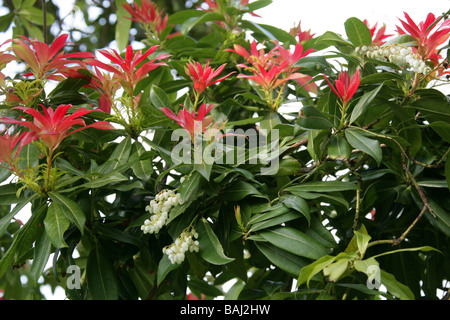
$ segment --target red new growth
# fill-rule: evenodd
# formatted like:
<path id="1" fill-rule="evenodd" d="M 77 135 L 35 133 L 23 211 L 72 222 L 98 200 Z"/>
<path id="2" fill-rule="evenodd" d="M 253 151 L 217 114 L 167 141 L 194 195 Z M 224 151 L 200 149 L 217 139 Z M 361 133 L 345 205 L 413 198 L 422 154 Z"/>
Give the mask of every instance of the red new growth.
<path id="1" fill-rule="evenodd" d="M 57 148 L 64 139 L 75 132 L 89 128 L 94 128 L 104 130 L 115 129 L 108 121 L 100 121 L 87 125 L 81 117 L 93 111 L 82 108 L 78 108 L 73 114 L 67 115 L 68 110 L 73 106 L 71 105 L 60 105 L 55 109 L 42 107 L 43 113 L 38 112 L 36 109 L 24 107 L 18 107 L 14 108 L 29 114 L 33 117 L 33 121 L 23 121 L 4 117 L 0 118 L 1 122 L 19 125 L 29 129 L 38 137 L 42 139 L 42 140 L 52 153 Z M 78 125 L 82 127 L 73 130 L 69 132 L 73 127 Z"/>
<path id="2" fill-rule="evenodd" d="M 198 93 L 196 94 L 201 94 L 207 87 L 215 84 L 222 81 L 231 75 L 233 72 L 230 73 L 225 76 L 215 80 L 213 79 L 216 77 L 222 72 L 226 65 L 227 64 L 223 64 L 216 69 L 211 68 L 208 63 L 204 67 L 198 62 L 191 62 L 185 65 L 185 71 L 186 73 L 194 83 L 194 90 Z"/>
<path id="3" fill-rule="evenodd" d="M 17 133 L 11 137 L 8 132 L 1 136 L 0 137 L 0 163 L 5 163 L 12 168 L 13 166 L 13 160 L 16 160 L 22 148 L 26 145 L 30 143 L 38 138 L 33 131 L 26 131 L 21 133 Z M 17 150 L 14 150 L 16 147 L 17 146 Z"/>
<path id="4" fill-rule="evenodd" d="M 130 20 L 140 23 L 147 28 L 150 28 L 152 32 L 158 35 L 163 31 L 166 26 L 169 17 L 167 14 L 163 14 L 163 11 L 158 9 L 156 5 L 149 0 L 140 1 L 141 5 L 135 2 L 132 4 L 127 3 L 122 5 L 130 14 L 131 16 Z"/>
<path id="5" fill-rule="evenodd" d="M 196 134 L 202 133 L 206 131 L 207 127 L 212 123 L 213 119 L 212 115 L 206 116 L 210 111 L 213 107 L 213 105 L 206 106 L 206 104 L 202 104 L 199 108 L 197 115 L 195 114 L 195 110 L 189 112 L 184 106 L 178 113 L 176 116 L 170 109 L 166 107 L 161 109 L 167 117 L 175 121 L 191 135 L 191 138 L 194 138 Z"/>
<path id="6" fill-rule="evenodd" d="M 31 70 L 31 74 L 26 75 L 33 75 L 37 79 L 47 79 L 59 81 L 65 79 L 68 75 L 73 76 L 79 75 L 76 71 L 81 68 L 84 68 L 85 65 L 79 58 L 91 58 L 95 56 L 91 53 L 87 52 L 78 52 L 65 54 L 62 50 L 66 44 L 68 34 L 63 34 L 55 39 L 53 43 L 49 47 L 49 45 L 40 41 L 28 39 L 27 37 L 21 36 L 17 39 L 13 39 L 13 44 L 12 48 L 16 56 L 25 62 Z"/>
<path id="7" fill-rule="evenodd" d="M 166 62 L 154 62 L 157 60 L 161 60 L 169 58 L 170 54 L 161 54 L 156 58 L 146 62 L 145 61 L 158 47 L 157 45 L 153 46 L 143 54 L 141 49 L 135 52 L 134 53 L 131 44 L 126 48 L 125 58 L 122 58 L 120 54 L 115 50 L 99 50 L 100 53 L 114 63 L 118 65 L 118 67 L 104 63 L 95 59 L 87 59 L 86 62 L 92 65 L 113 73 L 113 78 L 118 80 L 124 89 L 125 89 L 131 96 L 136 86 L 142 79 L 146 77 L 149 72 L 155 69 L 159 66 L 166 65 Z"/>
<path id="8" fill-rule="evenodd" d="M 341 101 L 344 106 L 348 103 L 356 92 L 359 86 L 360 82 L 360 73 L 358 68 L 354 74 L 351 79 L 347 71 L 341 72 L 338 77 L 335 83 L 336 88 L 335 89 L 324 73 L 323 75 L 329 86 L 332 90 L 338 97 Z"/>
<path id="9" fill-rule="evenodd" d="M 405 11 L 404 13 L 406 21 L 399 19 L 405 30 L 397 26 L 397 30 L 399 34 L 404 34 L 409 33 L 417 42 L 417 51 L 421 56 L 424 61 L 428 59 L 437 53 L 437 47 L 447 41 L 450 36 L 450 20 L 446 20 L 439 25 L 439 21 L 443 17 L 435 18 L 434 14 L 429 13 L 425 21 L 421 22 L 417 25 Z M 431 31 L 435 28 L 434 32 Z"/>

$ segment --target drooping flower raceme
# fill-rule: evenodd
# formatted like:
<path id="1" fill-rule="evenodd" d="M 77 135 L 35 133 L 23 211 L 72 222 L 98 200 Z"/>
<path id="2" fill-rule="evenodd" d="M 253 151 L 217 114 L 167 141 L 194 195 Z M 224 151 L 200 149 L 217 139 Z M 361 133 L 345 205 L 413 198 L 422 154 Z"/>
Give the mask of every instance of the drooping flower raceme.
<path id="1" fill-rule="evenodd" d="M 191 252 L 199 252 L 199 241 L 197 240 L 198 234 L 193 227 L 188 230 L 184 230 L 180 235 L 175 241 L 175 242 L 170 245 L 163 248 L 163 253 L 167 255 L 169 259 L 172 264 L 180 264 L 184 261 L 186 252 L 190 251 Z"/>
<path id="2" fill-rule="evenodd" d="M 154 200 L 151 200 L 149 205 L 146 208 L 146 212 L 147 210 L 151 214 L 150 218 L 145 220 L 141 228 L 144 234 L 149 233 L 158 233 L 165 224 L 168 218 L 169 213 L 172 208 L 180 204 L 182 204 L 181 195 L 172 190 L 167 190 L 165 189 L 156 195 Z"/>
<path id="3" fill-rule="evenodd" d="M 413 72 L 423 74 L 427 74 L 431 72 L 431 68 L 426 64 L 418 54 L 413 52 L 410 48 L 403 45 L 397 44 L 391 44 L 393 45 L 376 46 L 370 47 L 364 46 L 356 48 L 356 52 L 366 57 L 382 61 L 389 62 L 393 63 L 400 67 Z"/>

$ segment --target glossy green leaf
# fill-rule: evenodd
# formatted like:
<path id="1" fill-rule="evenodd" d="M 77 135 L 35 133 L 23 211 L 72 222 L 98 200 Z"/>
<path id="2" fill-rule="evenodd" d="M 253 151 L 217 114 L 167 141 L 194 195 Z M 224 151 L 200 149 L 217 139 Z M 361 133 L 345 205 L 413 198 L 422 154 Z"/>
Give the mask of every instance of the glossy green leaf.
<path id="1" fill-rule="evenodd" d="M 150 91 L 150 99 L 154 106 L 159 109 L 166 107 L 171 109 L 172 108 L 170 100 L 164 90 L 154 85 L 153 85 Z"/>
<path id="2" fill-rule="evenodd" d="M 24 253 L 26 251 L 30 250 L 38 235 L 40 231 L 41 225 L 46 212 L 46 207 L 43 206 L 36 210 L 36 211 L 25 224 L 25 225 L 16 232 L 12 243 L 2 257 L 0 261 L 0 278 L 4 275 L 8 268 L 9 268 L 17 262 L 17 259 L 21 257 Z"/>
<path id="3" fill-rule="evenodd" d="M 314 106 L 305 106 L 301 108 L 301 115 L 297 123 L 302 127 L 308 129 L 327 129 L 333 127 L 333 123 L 329 120 Z"/>
<path id="4" fill-rule="evenodd" d="M 86 219 L 86 217 L 76 202 L 58 193 L 52 192 L 48 194 L 54 202 L 58 203 L 63 213 L 71 222 L 75 224 L 80 231 L 83 232 Z"/>
<path id="5" fill-rule="evenodd" d="M 394 296 L 402 300 L 414 300 L 415 298 L 410 288 L 396 280 L 395 276 L 383 270 L 380 270 L 380 276 L 381 284 L 385 286 L 388 292 Z"/>
<path id="6" fill-rule="evenodd" d="M 347 36 L 352 43 L 356 47 L 366 45 L 368 46 L 372 44 L 372 36 L 370 31 L 366 24 L 357 18 L 353 17 L 346 20 L 344 24 Z"/>
<path id="7" fill-rule="evenodd" d="M 154 170 L 153 171 L 152 160 L 150 159 L 144 159 L 146 160 L 141 160 L 136 162 L 132 167 L 132 169 L 135 175 L 140 179 L 145 181 L 149 180 Z M 134 142 L 135 152 L 139 155 L 137 156 L 142 156 L 146 151 L 142 144 L 140 142 L 136 141 Z"/>
<path id="8" fill-rule="evenodd" d="M 352 112 L 350 119 L 350 123 L 352 123 L 357 120 L 370 104 L 376 97 L 381 89 L 383 85 L 383 83 L 378 86 L 378 87 L 371 91 L 367 92 L 365 92 L 361 98 L 358 101 Z"/>
<path id="9" fill-rule="evenodd" d="M 376 160 L 377 164 L 380 165 L 382 161 L 382 156 L 383 156 L 379 141 L 367 137 L 361 130 L 349 128 L 349 129 L 345 130 L 345 136 L 350 145 L 357 149 L 358 149 L 365 153 L 369 155 Z"/>
<path id="10" fill-rule="evenodd" d="M 116 12 L 117 18 L 115 33 L 115 37 L 119 51 L 120 52 L 125 50 L 129 40 L 129 34 L 132 22 L 129 18 L 129 14 L 122 5 L 128 2 L 125 0 L 114 0 L 117 8 Z"/>
<path id="11" fill-rule="evenodd" d="M 0 219 L 0 237 L 2 236 L 9 225 L 12 218 L 17 214 L 29 203 L 34 199 L 38 197 L 37 193 L 32 195 L 32 196 L 21 202 L 15 205 L 13 209 L 7 214 Z"/>
<path id="12" fill-rule="evenodd" d="M 280 202 L 281 202 L 286 206 L 299 212 L 307 219 L 309 225 L 311 220 L 311 219 L 309 206 L 306 200 L 298 196 L 292 195 L 285 195 L 280 198 Z"/>
<path id="13" fill-rule="evenodd" d="M 30 275 L 32 283 L 36 285 L 49 259 L 52 247 L 52 243 L 48 237 L 46 232 L 42 232 L 38 239 L 36 241 L 33 252 L 33 260 L 30 271 Z"/>
<path id="14" fill-rule="evenodd" d="M 357 190 L 357 185 L 353 183 L 340 181 L 312 181 L 297 185 L 286 188 L 285 191 L 292 193 L 297 194 L 301 197 L 302 192 L 329 192 L 344 191 Z"/>
<path id="15" fill-rule="evenodd" d="M 264 255 L 269 261 L 281 269 L 287 272 L 293 276 L 298 277 L 302 268 L 308 264 L 307 260 L 271 244 L 267 242 L 254 241 L 256 246 Z"/>
<path id="16" fill-rule="evenodd" d="M 333 139 L 332 137 L 328 146 L 328 156 L 332 159 L 347 159 L 350 157 L 352 150 L 346 139 L 340 136 L 334 136 Z"/>
<path id="17" fill-rule="evenodd" d="M 131 138 L 128 136 L 119 143 L 111 154 L 107 161 L 98 168 L 98 172 L 105 175 L 114 171 L 114 170 L 118 171 L 119 166 L 126 164 L 130 161 L 129 160 L 132 148 Z"/>
<path id="18" fill-rule="evenodd" d="M 197 16 L 191 17 L 185 21 L 182 25 L 180 29 L 180 31 L 183 35 L 187 35 L 191 29 L 197 25 L 198 24 L 207 22 L 212 21 L 222 21 L 224 20 L 224 16 L 218 13 L 214 12 L 203 12 L 205 13 L 199 16 Z"/>
<path id="19" fill-rule="evenodd" d="M 204 218 L 202 218 L 197 227 L 197 231 L 199 235 L 198 242 L 199 240 L 200 253 L 203 259 L 210 263 L 217 265 L 221 265 L 226 264 L 234 260 L 234 258 L 230 258 L 225 255 L 221 243 L 212 229 L 208 221 Z"/>
<path id="20" fill-rule="evenodd" d="M 222 200 L 233 202 L 241 200 L 246 197 L 252 195 L 257 196 L 261 196 L 261 194 L 253 185 L 248 182 L 241 180 L 237 180 L 239 181 L 234 182 L 220 193 L 220 196 Z"/>
<path id="21" fill-rule="evenodd" d="M 89 292 L 93 300 L 118 300 L 118 288 L 116 275 L 112 263 L 101 250 L 100 248 L 96 247 L 89 253 L 87 261 L 86 272 L 86 276 Z"/>
<path id="22" fill-rule="evenodd" d="M 298 279 L 297 286 L 299 286 L 305 283 L 306 283 L 309 288 L 309 283 L 314 276 L 320 272 L 327 266 L 334 262 L 337 258 L 334 256 L 325 255 L 312 263 L 302 268 L 299 275 Z"/>
<path id="23" fill-rule="evenodd" d="M 63 212 L 59 203 L 51 203 L 48 208 L 46 217 L 44 221 L 45 230 L 48 237 L 55 248 L 59 248 L 68 247 L 64 239 L 64 234 L 67 229 L 70 225 L 70 222 Z"/>
<path id="24" fill-rule="evenodd" d="M 302 232 L 292 228 L 286 227 L 281 227 L 266 231 L 262 231 L 258 234 L 274 245 L 287 251 L 302 257 L 314 259 L 318 259 L 323 256 L 327 253 L 324 247 L 316 240 L 310 236 Z"/>

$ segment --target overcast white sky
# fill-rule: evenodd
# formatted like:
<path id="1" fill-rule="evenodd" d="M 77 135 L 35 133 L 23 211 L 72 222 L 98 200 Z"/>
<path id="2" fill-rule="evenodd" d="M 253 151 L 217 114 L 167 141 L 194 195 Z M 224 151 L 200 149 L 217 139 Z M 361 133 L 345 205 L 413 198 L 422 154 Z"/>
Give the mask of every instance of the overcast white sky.
<path id="1" fill-rule="evenodd" d="M 334 0 L 273 0 L 273 3 L 267 7 L 255 12 L 263 18 L 252 18 L 255 22 L 259 22 L 272 25 L 282 29 L 287 30 L 302 20 L 302 29 L 306 30 L 310 29 L 317 35 L 323 34 L 326 31 L 333 31 L 337 33 L 344 34 L 344 22 L 351 17 L 356 17 L 362 20 L 367 19 L 372 26 L 378 21 L 379 26 L 385 23 L 390 33 L 396 29 L 395 25 L 400 23 L 398 18 L 404 19 L 404 11 L 408 13 L 414 21 L 418 22 L 424 20 L 429 12 L 431 12 L 438 16 L 450 9 L 450 0 L 430 0 L 426 1 L 410 0 L 342 0 L 338 1 Z"/>

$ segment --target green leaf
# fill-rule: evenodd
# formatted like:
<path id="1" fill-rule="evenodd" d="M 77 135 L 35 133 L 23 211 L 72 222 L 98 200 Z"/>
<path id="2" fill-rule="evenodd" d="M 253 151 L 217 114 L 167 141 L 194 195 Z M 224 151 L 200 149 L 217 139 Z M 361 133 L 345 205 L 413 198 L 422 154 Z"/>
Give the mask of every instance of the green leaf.
<path id="1" fill-rule="evenodd" d="M 200 189 L 201 181 L 202 181 L 202 177 L 197 171 L 193 171 L 193 172 L 189 174 L 181 184 L 177 192 L 181 194 L 181 199 L 184 203 L 185 202 L 192 198 L 196 198 L 197 194 Z"/>
<path id="2" fill-rule="evenodd" d="M 169 16 L 168 25 L 173 24 L 175 25 L 182 24 L 187 20 L 193 17 L 198 17 L 203 16 L 204 12 L 200 10 L 190 9 L 192 10 L 184 10 L 175 12 Z"/>
<path id="3" fill-rule="evenodd" d="M 422 89 L 415 92 L 417 99 L 409 106 L 405 106 L 407 109 L 412 107 L 421 112 L 423 114 L 430 124 L 437 121 L 443 121 L 450 124 L 450 113 L 449 102 L 446 96 L 441 92 L 435 89 Z"/>
<path id="4" fill-rule="evenodd" d="M 334 256 L 325 255 L 319 259 L 309 265 L 302 268 L 299 275 L 297 285 L 298 286 L 303 285 L 301 284 L 306 283 L 309 288 L 309 283 L 312 278 L 317 274 L 323 270 L 324 268 L 332 263 L 336 260 L 336 257 Z"/>
<path id="5" fill-rule="evenodd" d="M 366 109 L 376 96 L 377 96 L 383 85 L 383 83 L 378 86 L 378 87 L 371 91 L 367 92 L 365 92 L 356 105 L 353 110 L 350 119 L 350 124 L 357 120 L 360 116 Z"/>
<path id="6" fill-rule="evenodd" d="M 287 251 L 297 255 L 303 257 L 314 259 L 318 259 L 327 254 L 324 247 L 316 240 L 310 236 L 302 232 L 292 228 L 288 227 L 280 227 L 267 231 L 262 231 L 258 234 L 274 245 Z"/>
<path id="7" fill-rule="evenodd" d="M 380 145 L 378 141 L 366 137 L 361 131 L 357 129 L 350 128 L 345 131 L 345 135 L 349 144 L 355 148 L 360 150 L 365 153 L 369 155 L 376 160 L 377 164 L 380 165 L 382 160 L 382 151 Z"/>
<path id="8" fill-rule="evenodd" d="M 46 206 L 43 206 L 34 212 L 24 226 L 19 229 L 14 235 L 13 242 L 5 253 L 0 261 L 0 278 L 4 275 L 7 269 L 17 262 L 17 259 L 21 257 L 25 251 L 29 250 L 32 246 L 35 241 L 40 228 L 42 222 L 43 216 L 46 212 Z"/>
<path id="9" fill-rule="evenodd" d="M 39 196 L 37 194 L 33 194 L 32 196 L 28 198 L 24 201 L 17 204 L 14 208 L 14 209 L 0 219 L 0 237 L 2 236 L 9 225 L 12 218 L 17 214 L 29 203 L 33 200 Z"/>
<path id="10" fill-rule="evenodd" d="M 187 35 L 192 28 L 197 24 L 212 21 L 222 21 L 224 20 L 224 16 L 218 13 L 214 12 L 203 12 L 203 15 L 191 17 L 185 21 L 182 25 L 180 29 L 180 31 L 183 35 Z"/>
<path id="11" fill-rule="evenodd" d="M 141 179 L 146 181 L 149 180 L 153 172 L 152 161 L 151 159 L 144 159 L 146 160 L 141 160 L 136 162 L 132 167 L 132 169 L 137 178 Z M 134 145 L 136 150 L 136 153 L 140 156 L 142 156 L 146 151 L 142 144 L 140 142 L 136 141 L 135 141 Z"/>
<path id="12" fill-rule="evenodd" d="M 358 250 L 360 254 L 361 257 L 363 257 L 365 253 L 369 242 L 371 238 L 371 236 L 367 234 L 367 232 L 356 231 L 355 229 L 354 234 L 356 238 L 356 239 Z"/>
<path id="13" fill-rule="evenodd" d="M 119 51 L 120 52 L 126 49 L 128 43 L 129 37 L 129 32 L 132 24 L 131 20 L 126 17 L 130 16 L 123 6 L 128 1 L 124 0 L 115 0 L 117 11 L 116 9 L 117 20 L 115 32 L 115 38 Z"/>
<path id="14" fill-rule="evenodd" d="M 111 261 L 104 254 L 99 247 L 95 247 L 89 254 L 87 261 L 86 272 L 86 278 L 89 292 L 93 300 L 118 300 L 118 288 L 116 275 Z"/>
<path id="15" fill-rule="evenodd" d="M 75 224 L 80 231 L 83 232 L 86 219 L 85 215 L 81 210 L 77 203 L 70 199 L 58 193 L 50 192 L 49 195 L 52 200 L 53 201 L 59 204 L 61 209 L 63 213 L 71 222 Z"/>
<path id="16" fill-rule="evenodd" d="M 110 173 L 115 170 L 121 165 L 123 165 L 129 162 L 130 155 L 132 150 L 131 138 L 128 136 L 119 143 L 111 154 L 107 161 L 98 168 L 98 172 L 104 174 Z"/>
<path id="17" fill-rule="evenodd" d="M 372 258 L 377 258 L 381 256 L 402 252 L 408 252 L 421 251 L 425 252 L 432 251 L 436 251 L 442 254 L 442 252 L 430 246 L 423 246 L 421 247 L 409 248 L 405 248 L 389 251 L 373 256 Z"/>
<path id="18" fill-rule="evenodd" d="M 337 136 L 332 137 L 328 146 L 328 156 L 332 159 L 348 159 L 351 155 L 352 150 L 346 139 L 342 137 L 337 135 Z"/>
<path id="19" fill-rule="evenodd" d="M 59 204 L 54 202 L 50 204 L 48 208 L 46 217 L 44 221 L 45 230 L 51 242 L 55 248 L 59 248 L 68 247 L 64 239 L 64 234 L 67 229 L 70 225 L 70 222 L 64 214 Z"/>
<path id="20" fill-rule="evenodd" d="M 158 265 L 157 278 L 157 284 L 160 285 L 167 275 L 172 271 L 176 269 L 181 265 L 179 264 L 172 264 L 166 254 L 164 254 Z"/>
<path id="21" fill-rule="evenodd" d="M 329 120 L 314 106 L 305 106 L 301 108 L 301 115 L 298 121 L 298 125 L 306 129 L 328 129 L 333 127 L 333 123 Z"/>
<path id="22" fill-rule="evenodd" d="M 150 99 L 153 105 L 157 108 L 161 110 L 162 108 L 166 107 L 171 109 L 172 107 L 170 100 L 164 90 L 160 88 L 155 85 L 153 85 L 150 91 Z"/>
<path id="23" fill-rule="evenodd" d="M 357 190 L 357 185 L 353 183 L 348 182 L 336 181 L 312 181 L 297 185 L 286 188 L 285 191 L 301 196 L 302 192 L 331 192 L 342 191 Z"/>
<path id="24" fill-rule="evenodd" d="M 199 240 L 200 253 L 203 259 L 212 264 L 219 265 L 223 265 L 228 263 L 234 260 L 234 258 L 230 258 L 225 255 L 221 244 L 211 227 L 208 221 L 203 217 L 200 222 L 197 226 L 197 230 L 199 235 L 198 242 Z"/>
<path id="25" fill-rule="evenodd" d="M 347 257 L 343 257 L 332 263 L 327 265 L 323 270 L 324 275 L 327 279 L 327 281 L 334 282 L 335 282 L 341 278 L 348 270 L 350 265 L 350 259 Z"/>
<path id="26" fill-rule="evenodd" d="M 98 178 L 96 178 L 88 182 L 83 184 L 81 187 L 87 188 L 90 189 L 94 189 L 103 187 L 107 185 L 119 182 L 128 181 L 128 178 L 121 174 L 113 171 L 108 174 Z"/>
<path id="27" fill-rule="evenodd" d="M 347 41 L 344 39 L 339 35 L 335 33 L 330 31 L 326 31 L 324 34 L 317 38 L 316 42 L 316 46 L 324 46 L 325 49 L 328 46 L 347 46 L 352 45 L 352 43 Z"/>
<path id="28" fill-rule="evenodd" d="M 52 243 L 48 237 L 46 232 L 42 232 L 40 236 L 36 241 L 33 253 L 33 260 L 30 271 L 29 275 L 33 284 L 36 285 L 46 265 L 50 255 L 51 251 Z"/>
<path id="29" fill-rule="evenodd" d="M 383 270 L 380 270 L 380 276 L 381 284 L 385 286 L 388 292 L 394 296 L 402 300 L 414 300 L 415 298 L 410 288 L 396 280 L 395 276 Z"/>
<path id="30" fill-rule="evenodd" d="M 344 24 L 346 32 L 348 39 L 352 42 L 355 47 L 366 45 L 372 45 L 372 38 L 371 33 L 369 29 L 366 24 L 357 18 L 353 17 L 346 20 Z"/>
<path id="31" fill-rule="evenodd" d="M 265 7 L 269 5 L 274 1 L 271 0 L 257 0 L 252 2 L 247 5 L 249 13 L 254 11 Z"/>
<path id="32" fill-rule="evenodd" d="M 279 268 L 295 277 L 298 277 L 302 268 L 308 264 L 307 260 L 284 250 L 267 242 L 254 241 L 256 246 L 264 255 L 269 261 Z"/>
<path id="33" fill-rule="evenodd" d="M 23 147 L 19 155 L 18 160 L 19 158 L 18 166 L 20 169 L 29 168 L 34 168 L 38 166 L 39 162 L 39 153 L 40 153 L 39 149 L 36 145 L 32 144 L 27 144 L 27 145 Z"/>
<path id="34" fill-rule="evenodd" d="M 0 205 L 9 205 L 21 202 L 23 201 L 23 197 L 17 197 L 17 184 L 15 183 L 10 184 L 1 185 L 0 188 Z"/>
<path id="35" fill-rule="evenodd" d="M 280 202 L 281 202 L 287 207 L 295 210 L 299 212 L 307 219 L 308 223 L 308 225 L 310 224 L 311 220 L 310 212 L 308 204 L 305 199 L 302 198 L 298 196 L 292 195 L 285 195 L 280 198 Z"/>
<path id="36" fill-rule="evenodd" d="M 261 196 L 261 194 L 253 185 L 248 182 L 242 180 L 238 180 L 227 187 L 221 192 L 220 192 L 219 196 L 222 200 L 227 201 L 233 202 L 241 200 L 247 196 L 254 195 Z"/>

